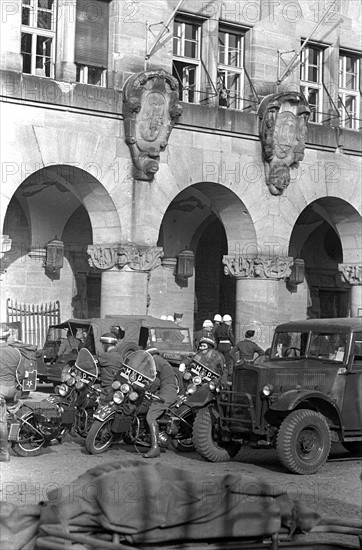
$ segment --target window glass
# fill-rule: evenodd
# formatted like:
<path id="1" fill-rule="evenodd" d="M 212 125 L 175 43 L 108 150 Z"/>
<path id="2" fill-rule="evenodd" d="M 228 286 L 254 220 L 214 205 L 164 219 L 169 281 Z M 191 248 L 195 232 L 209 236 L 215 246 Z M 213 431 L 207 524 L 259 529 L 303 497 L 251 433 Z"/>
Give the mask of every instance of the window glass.
<path id="1" fill-rule="evenodd" d="M 271 358 L 286 359 L 301 357 L 305 356 L 307 342 L 308 340 L 308 333 L 294 332 L 280 332 L 275 335 L 271 352 Z"/>
<path id="2" fill-rule="evenodd" d="M 336 361 L 343 361 L 347 348 L 347 334 L 343 333 L 312 333 L 311 338 L 308 356 L 312 358 L 326 359 Z"/>

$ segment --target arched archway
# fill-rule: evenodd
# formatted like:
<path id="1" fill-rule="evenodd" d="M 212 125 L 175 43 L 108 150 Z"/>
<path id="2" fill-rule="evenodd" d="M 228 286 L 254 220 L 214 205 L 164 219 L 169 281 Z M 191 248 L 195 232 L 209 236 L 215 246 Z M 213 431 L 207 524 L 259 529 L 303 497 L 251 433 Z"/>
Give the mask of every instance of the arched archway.
<path id="1" fill-rule="evenodd" d="M 58 300 L 62 303 L 61 318 L 76 315 L 82 317 L 99 314 L 100 276 L 88 264 L 87 246 L 95 242 L 117 242 L 121 240 L 122 230 L 116 207 L 108 191 L 96 177 L 74 166 L 60 165 L 52 165 L 37 171 L 28 176 L 17 189 L 9 203 L 4 222 L 3 231 L 12 241 L 11 249 L 3 256 L 2 265 L 7 271 L 3 285 L 3 296 L 23 302 L 36 304 Z M 44 271 L 45 246 L 54 238 L 62 240 L 64 244 L 64 263 L 60 273 L 50 275 Z M 88 293 L 92 282 L 93 292 Z M 7 316 L 2 310 L 2 317 Z"/>
<path id="2" fill-rule="evenodd" d="M 293 229 L 290 242 L 289 254 L 294 257 L 301 257 L 305 262 L 305 273 L 308 291 L 307 317 L 345 317 L 350 315 L 351 285 L 342 278 L 338 266 L 344 262 L 360 263 L 362 242 L 361 217 L 354 207 L 342 199 L 335 197 L 323 197 L 309 204 L 300 214 Z"/>
<path id="3" fill-rule="evenodd" d="M 159 233 L 158 246 L 163 246 L 165 258 L 176 258 L 180 251 L 187 248 L 193 251 L 195 255 L 195 276 L 188 283 L 190 303 L 192 293 L 192 311 L 189 311 L 190 325 L 199 328 L 205 318 L 212 318 L 217 313 L 223 314 L 228 313 L 234 316 L 235 310 L 235 280 L 231 277 L 225 275 L 222 262 L 223 256 L 232 253 L 238 253 L 251 243 L 256 244 L 256 237 L 253 223 L 249 213 L 240 198 L 232 191 L 219 184 L 207 182 L 201 182 L 186 188 L 173 199 L 165 213 Z"/>

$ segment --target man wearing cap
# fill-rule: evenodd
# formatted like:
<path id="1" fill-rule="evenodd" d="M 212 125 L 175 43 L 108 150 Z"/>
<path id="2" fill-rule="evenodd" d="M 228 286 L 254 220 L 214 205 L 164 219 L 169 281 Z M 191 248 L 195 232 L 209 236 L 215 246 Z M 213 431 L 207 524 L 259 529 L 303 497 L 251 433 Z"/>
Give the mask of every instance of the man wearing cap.
<path id="1" fill-rule="evenodd" d="M 100 379 L 101 385 L 107 393 L 106 400 L 109 396 L 110 390 L 116 374 L 118 370 L 122 367 L 122 362 L 121 357 L 117 350 L 117 346 L 118 340 L 114 333 L 109 332 L 102 334 L 100 341 L 102 345 L 103 351 L 97 353 L 100 369 Z"/>
<path id="2" fill-rule="evenodd" d="M 224 356 L 225 360 L 225 365 L 227 377 L 230 382 L 232 373 L 233 360 L 230 354 L 231 349 L 235 345 L 235 341 L 233 332 L 232 327 L 232 318 L 229 314 L 225 314 L 222 319 L 222 321 L 215 331 L 214 333 L 214 337 L 217 343 L 217 350 Z"/>
<path id="3" fill-rule="evenodd" d="M 253 361 L 255 353 L 259 356 L 265 355 L 265 351 L 261 348 L 252 340 L 255 334 L 255 330 L 247 330 L 245 333 L 245 339 L 241 341 L 236 344 L 235 348 L 233 348 L 233 352 L 239 352 L 240 360 L 249 361 Z"/>
<path id="4" fill-rule="evenodd" d="M 158 442 L 159 433 L 157 419 L 162 415 L 164 411 L 176 401 L 177 395 L 176 378 L 172 367 L 169 362 L 159 355 L 157 348 L 150 347 L 146 349 L 152 356 L 156 365 L 156 379 L 148 389 L 162 399 L 162 402 L 156 401 L 152 402 L 147 413 L 146 420 L 150 429 L 151 441 L 151 447 L 149 451 L 142 456 L 146 458 L 155 458 L 160 456 L 160 450 Z"/>
<path id="5" fill-rule="evenodd" d="M 26 363 L 22 359 L 20 352 L 9 344 L 8 339 L 11 332 L 8 326 L 4 323 L 0 323 L 0 462 L 8 462 L 10 459 L 8 444 L 7 414 L 6 401 L 14 398 L 21 381 L 25 376 Z"/>

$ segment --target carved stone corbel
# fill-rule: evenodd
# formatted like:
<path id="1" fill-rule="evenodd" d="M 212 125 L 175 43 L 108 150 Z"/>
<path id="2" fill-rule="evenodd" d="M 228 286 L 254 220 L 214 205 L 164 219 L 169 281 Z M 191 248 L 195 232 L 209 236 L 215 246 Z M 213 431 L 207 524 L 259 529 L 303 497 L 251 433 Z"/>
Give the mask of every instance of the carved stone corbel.
<path id="1" fill-rule="evenodd" d="M 148 272 L 161 265 L 161 259 L 163 255 L 163 249 L 160 247 L 152 247 L 130 243 L 120 244 L 114 243 L 109 245 L 97 244 L 88 246 L 88 253 L 90 257 L 88 261 L 90 266 L 103 270 L 111 269 L 116 266 L 119 270 L 128 270 L 140 272 Z"/>
<path id="2" fill-rule="evenodd" d="M 125 140 L 130 149 L 134 167 L 133 174 L 134 179 L 151 181 L 159 168 L 160 152 L 166 148 L 172 128 L 182 113 L 182 107 L 178 99 L 178 82 L 172 75 L 161 69 L 159 70 L 150 70 L 135 74 L 126 81 L 123 92 L 123 110 L 125 134 Z"/>
<path id="3" fill-rule="evenodd" d="M 258 110 L 258 115 L 260 119 L 259 132 L 262 148 L 262 156 L 264 164 L 266 180 L 270 193 L 274 195 L 281 195 L 290 183 L 290 169 L 299 167 L 299 163 L 304 157 L 305 141 L 310 113 L 308 103 L 303 94 L 296 92 L 284 92 L 266 96 L 261 103 Z"/>
<path id="4" fill-rule="evenodd" d="M 224 271 L 225 275 L 231 275 L 237 278 L 262 279 L 275 280 L 280 280 L 285 279 L 290 276 L 293 259 L 292 257 L 285 257 L 281 258 L 277 257 L 271 258 L 251 258 L 240 256 L 233 256 L 227 255 L 223 257 Z"/>
<path id="5" fill-rule="evenodd" d="M 362 264 L 338 264 L 338 270 L 340 271 L 343 278 L 346 282 L 352 285 L 362 285 Z"/>

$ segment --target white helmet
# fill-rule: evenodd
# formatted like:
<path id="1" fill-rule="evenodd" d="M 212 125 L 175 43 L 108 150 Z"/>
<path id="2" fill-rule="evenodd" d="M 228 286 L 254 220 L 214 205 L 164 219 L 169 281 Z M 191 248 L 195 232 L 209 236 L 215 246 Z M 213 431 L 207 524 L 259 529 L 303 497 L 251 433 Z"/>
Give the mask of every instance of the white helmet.
<path id="1" fill-rule="evenodd" d="M 165 315 L 161 315 L 160 319 L 163 320 L 167 320 L 167 316 Z"/>
<path id="2" fill-rule="evenodd" d="M 213 324 L 211 320 L 205 320 L 203 323 L 203 328 L 205 328 L 209 327 L 213 328 Z"/>
<path id="3" fill-rule="evenodd" d="M 223 322 L 230 322 L 232 321 L 232 317 L 230 315 L 226 314 L 225 314 L 222 319 Z"/>
<path id="4" fill-rule="evenodd" d="M 220 322 L 220 323 L 222 322 L 222 318 L 220 314 L 215 314 L 214 319 L 213 318 L 214 322 Z"/>
<path id="5" fill-rule="evenodd" d="M 166 320 L 170 321 L 174 321 L 174 316 L 172 315 L 168 315 L 166 319 Z"/>

